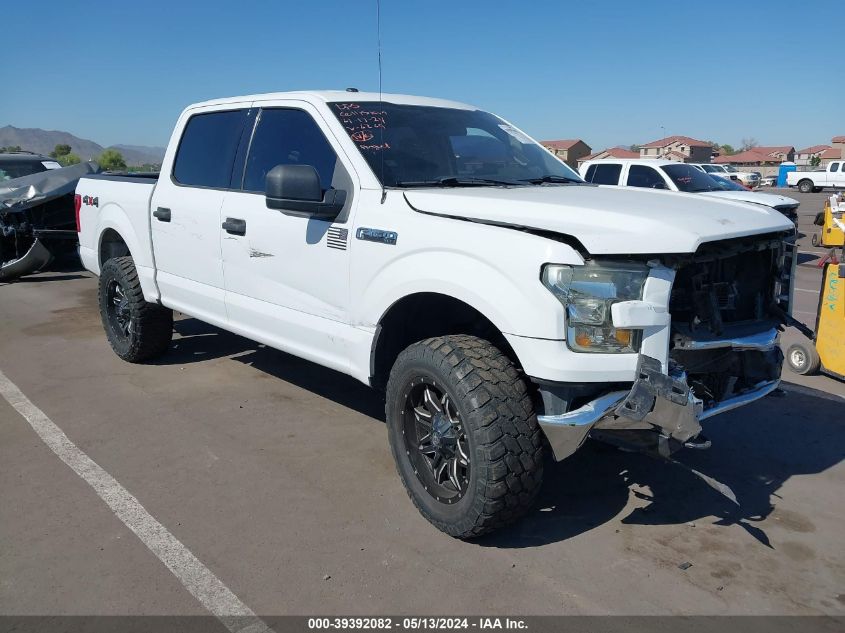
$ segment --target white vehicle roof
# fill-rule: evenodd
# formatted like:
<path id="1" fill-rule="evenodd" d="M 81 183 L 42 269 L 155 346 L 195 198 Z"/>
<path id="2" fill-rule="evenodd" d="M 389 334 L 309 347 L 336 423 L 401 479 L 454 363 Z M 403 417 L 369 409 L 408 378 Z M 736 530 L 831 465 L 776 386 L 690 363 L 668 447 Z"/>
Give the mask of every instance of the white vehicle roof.
<path id="1" fill-rule="evenodd" d="M 299 99 L 313 103 L 318 102 L 326 103 L 344 101 L 352 101 L 369 102 L 382 100 L 394 104 L 417 105 L 472 110 L 477 110 L 477 107 L 455 101 L 419 96 L 388 93 L 380 94 L 376 92 L 352 92 L 344 90 L 309 90 L 305 91 L 278 92 L 229 97 L 215 99 L 190 105 L 188 109 L 210 106 L 257 101 L 266 101 L 282 99 Z"/>
<path id="2" fill-rule="evenodd" d="M 729 200 L 760 204 L 772 207 L 787 205 L 799 205 L 798 201 L 789 197 L 773 194 L 750 191 L 715 191 L 711 192 L 697 192 L 686 195 L 701 195 L 720 198 Z M 579 168 L 580 175 L 584 176 L 588 167 L 592 164 L 619 164 L 623 166 L 636 165 L 646 165 L 652 167 L 659 167 L 685 164 L 665 159 L 608 159 L 589 160 L 584 162 Z M 628 185 L 599 185 L 603 187 L 622 186 L 628 189 Z M 688 163 L 692 167 L 698 168 L 698 164 Z"/>

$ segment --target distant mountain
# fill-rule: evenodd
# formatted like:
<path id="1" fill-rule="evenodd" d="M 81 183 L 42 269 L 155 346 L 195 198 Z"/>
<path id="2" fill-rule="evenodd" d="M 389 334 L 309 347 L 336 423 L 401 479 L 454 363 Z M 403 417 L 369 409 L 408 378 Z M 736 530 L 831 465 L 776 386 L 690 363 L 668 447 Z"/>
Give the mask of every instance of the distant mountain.
<path id="1" fill-rule="evenodd" d="M 66 144 L 71 146 L 73 153 L 78 154 L 83 161 L 95 159 L 105 148 L 95 142 L 77 137 L 67 132 L 34 128 L 18 128 L 8 125 L 0 128 L 0 146 L 20 146 L 21 149 L 47 155 L 52 152 L 57 144 Z M 113 148 L 121 152 L 128 165 L 160 164 L 164 154 L 165 148 L 130 145 L 114 145 Z"/>
<path id="2" fill-rule="evenodd" d="M 159 164 L 162 162 L 166 148 L 162 147 L 118 144 L 111 147 L 121 152 L 128 165 Z"/>

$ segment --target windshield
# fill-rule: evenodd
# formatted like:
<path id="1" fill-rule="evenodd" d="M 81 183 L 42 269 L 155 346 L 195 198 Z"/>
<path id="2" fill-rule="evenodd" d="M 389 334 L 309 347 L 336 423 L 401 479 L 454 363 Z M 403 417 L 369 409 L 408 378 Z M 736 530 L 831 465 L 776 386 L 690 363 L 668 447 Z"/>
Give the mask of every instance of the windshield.
<path id="1" fill-rule="evenodd" d="M 724 168 L 727 172 L 734 173 L 738 173 L 739 170 L 738 170 L 734 167 L 731 165 L 725 165 Z"/>
<path id="2" fill-rule="evenodd" d="M 719 167 L 715 165 L 711 165 L 705 164 L 703 165 L 702 166 L 703 170 L 708 173 L 724 173 L 724 170 Z"/>
<path id="3" fill-rule="evenodd" d="M 0 181 L 4 181 L 30 175 L 41 172 L 46 171 L 47 167 L 40 161 L 36 160 L 12 160 L 8 161 L 0 161 Z"/>
<path id="4" fill-rule="evenodd" d="M 483 111 L 412 105 L 402 105 L 385 102 L 339 102 L 328 104 L 382 184 L 389 187 L 434 186 L 525 185 L 564 182 L 583 182 L 578 174 L 520 131 L 493 115 Z"/>
<path id="5" fill-rule="evenodd" d="M 694 192 L 719 191 L 720 188 L 711 176 L 687 164 L 678 164 L 676 165 L 664 165 L 662 169 L 682 192 Z"/>
<path id="6" fill-rule="evenodd" d="M 720 177 L 716 176 L 712 176 L 712 180 L 717 184 L 719 190 L 730 191 L 747 191 L 746 188 L 738 184 L 734 181 L 727 178 Z"/>

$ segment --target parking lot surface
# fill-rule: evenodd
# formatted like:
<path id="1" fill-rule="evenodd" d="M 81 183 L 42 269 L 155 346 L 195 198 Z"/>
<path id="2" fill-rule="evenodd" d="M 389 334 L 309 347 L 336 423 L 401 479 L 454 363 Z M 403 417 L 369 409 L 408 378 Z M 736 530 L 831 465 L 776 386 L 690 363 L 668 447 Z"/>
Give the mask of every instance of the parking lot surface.
<path id="1" fill-rule="evenodd" d="M 527 519 L 512 528 L 471 543 L 455 541 L 435 530 L 418 514 L 404 493 L 388 450 L 381 395 L 347 377 L 184 317 L 177 321 L 174 343 L 169 354 L 149 366 L 124 364 L 109 350 L 97 313 L 96 280 L 84 271 L 46 272 L 0 288 L 0 370 L 86 454 L 107 472 L 256 614 L 845 614 L 845 555 L 841 543 L 845 473 L 845 385 L 825 376 L 798 377 L 784 369 L 785 394 L 710 420 L 704 431 L 713 442 L 711 450 L 681 452 L 677 465 L 589 444 L 572 458 L 549 468 L 540 502 Z M 0 543 L 0 614 L 203 614 L 203 606 L 78 475 L 60 460 L 18 412 L 0 398 Z M 820 276 L 816 252 L 803 237 L 796 316 L 812 325 Z M 799 229 L 808 234 L 824 194 L 791 194 L 802 201 Z M 737 506 L 690 472 L 689 467 L 732 488 Z"/>

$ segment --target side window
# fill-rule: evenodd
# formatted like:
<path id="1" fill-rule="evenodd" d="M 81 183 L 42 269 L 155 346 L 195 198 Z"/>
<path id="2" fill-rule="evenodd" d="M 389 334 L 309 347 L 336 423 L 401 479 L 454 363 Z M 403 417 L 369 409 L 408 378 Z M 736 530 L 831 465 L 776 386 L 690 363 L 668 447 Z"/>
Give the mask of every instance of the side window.
<path id="1" fill-rule="evenodd" d="M 274 167 L 281 164 L 287 165 L 296 164 L 313 166 L 318 171 L 322 189 L 328 189 L 331 185 L 337 159 L 335 152 L 311 115 L 300 109 L 262 109 L 252 141 L 246 163 L 243 185 L 245 191 L 264 192 L 266 175 Z"/>
<path id="2" fill-rule="evenodd" d="M 594 164 L 589 166 L 586 173 L 584 178 L 586 182 L 592 182 L 596 169 L 596 165 Z"/>
<path id="3" fill-rule="evenodd" d="M 596 167 L 591 177 L 588 176 L 587 181 L 596 184 L 615 185 L 619 184 L 619 179 L 622 168 L 622 164 L 603 164 L 599 163 L 590 167 Z"/>
<path id="4" fill-rule="evenodd" d="M 665 180 L 662 177 L 654 168 L 642 165 L 631 165 L 627 178 L 627 185 L 632 187 L 655 188 L 666 188 Z"/>
<path id="5" fill-rule="evenodd" d="M 839 163 L 837 162 L 833 162 L 835 163 L 831 163 L 831 166 L 830 171 L 833 172 L 837 172 L 839 168 Z"/>
<path id="6" fill-rule="evenodd" d="M 246 110 L 231 110 L 191 116 L 185 128 L 177 152 L 173 169 L 173 177 L 178 183 L 193 186 L 219 188 L 229 188 L 235 156 L 246 116 Z"/>

